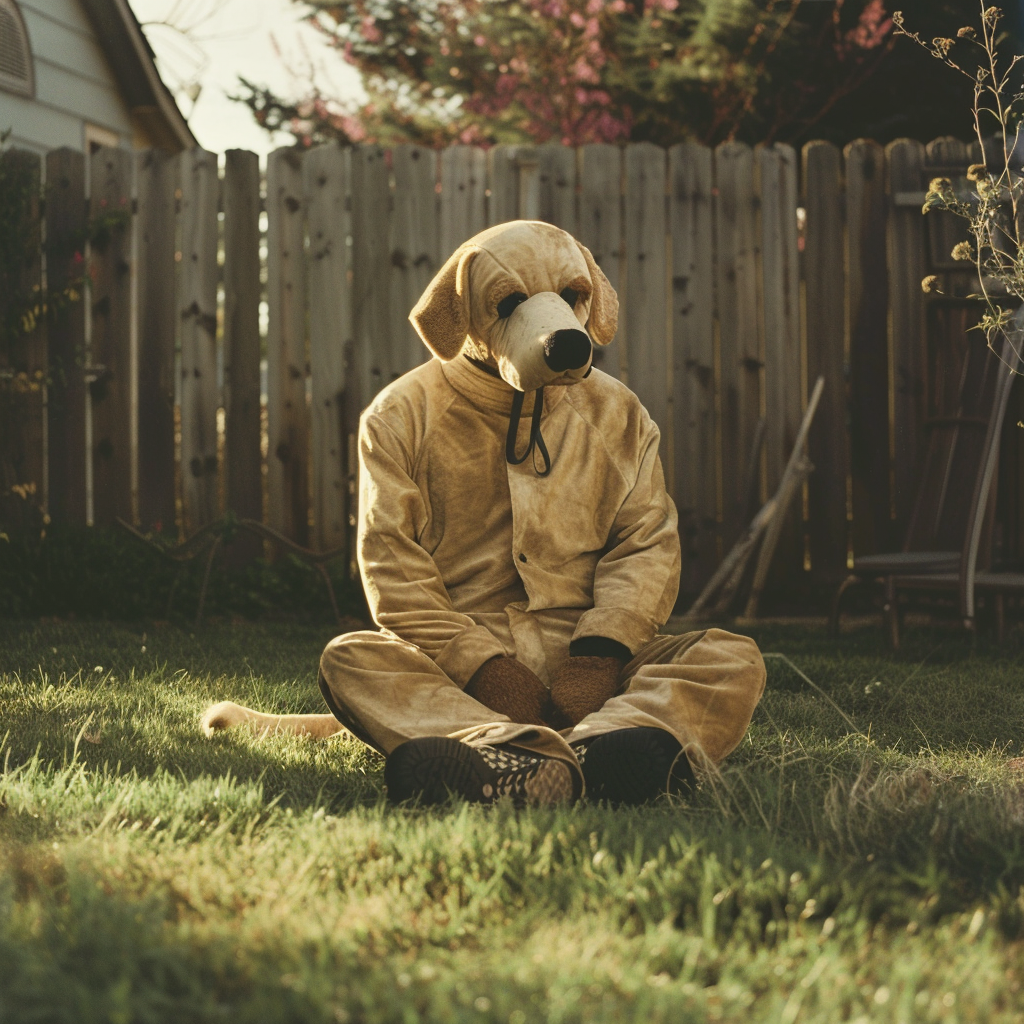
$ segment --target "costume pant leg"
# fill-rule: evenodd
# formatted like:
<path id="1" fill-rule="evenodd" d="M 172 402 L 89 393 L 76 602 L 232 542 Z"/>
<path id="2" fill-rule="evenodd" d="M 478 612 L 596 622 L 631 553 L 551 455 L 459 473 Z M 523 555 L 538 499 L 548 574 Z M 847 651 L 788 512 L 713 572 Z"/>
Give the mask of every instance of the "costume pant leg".
<path id="1" fill-rule="evenodd" d="M 321 658 L 319 684 L 328 706 L 337 719 L 365 743 L 386 755 L 408 739 L 432 736 L 449 736 L 473 745 L 508 743 L 566 761 L 578 773 L 576 758 L 564 738 L 552 729 L 514 722 L 473 699 L 443 673 L 426 653 L 388 632 L 359 631 L 342 635 L 329 642 Z"/>
<path id="2" fill-rule="evenodd" d="M 655 727 L 669 731 L 679 741 L 692 764 L 703 766 L 721 761 L 740 743 L 765 686 L 766 670 L 758 648 L 753 640 L 715 628 L 676 636 L 658 636 L 638 652 L 622 671 L 622 690 L 598 711 L 584 718 L 566 737 L 572 742 L 624 728 Z"/>

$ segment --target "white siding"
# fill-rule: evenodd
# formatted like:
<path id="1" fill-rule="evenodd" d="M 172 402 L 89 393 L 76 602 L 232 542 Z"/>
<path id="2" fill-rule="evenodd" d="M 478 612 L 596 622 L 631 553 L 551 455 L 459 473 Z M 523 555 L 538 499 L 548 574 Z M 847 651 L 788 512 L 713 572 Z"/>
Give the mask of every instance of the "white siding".
<path id="1" fill-rule="evenodd" d="M 84 150 L 84 125 L 88 122 L 116 133 L 126 147 L 132 145 L 133 129 L 129 111 L 91 25 L 77 0 L 16 0 L 23 14 L 34 59 L 36 83 L 36 98 L 29 100 L 0 91 L 0 130 L 13 129 L 10 145 L 44 151 L 61 145 Z"/>

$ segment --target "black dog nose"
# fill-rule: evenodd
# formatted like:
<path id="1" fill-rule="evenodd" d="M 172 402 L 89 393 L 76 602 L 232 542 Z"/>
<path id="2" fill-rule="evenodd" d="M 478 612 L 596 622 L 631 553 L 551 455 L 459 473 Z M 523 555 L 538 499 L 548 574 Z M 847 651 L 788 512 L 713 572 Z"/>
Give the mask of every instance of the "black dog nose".
<path id="1" fill-rule="evenodd" d="M 591 343 L 587 333 L 578 329 L 559 329 L 546 339 L 544 345 L 544 359 L 549 368 L 557 372 L 578 369 L 586 364 L 591 354 Z"/>

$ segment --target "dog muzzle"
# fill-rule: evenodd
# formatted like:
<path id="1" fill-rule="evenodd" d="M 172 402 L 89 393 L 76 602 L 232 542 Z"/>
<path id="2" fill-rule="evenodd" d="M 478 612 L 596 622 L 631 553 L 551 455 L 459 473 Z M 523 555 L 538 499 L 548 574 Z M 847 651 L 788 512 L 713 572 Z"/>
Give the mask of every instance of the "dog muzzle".
<path id="1" fill-rule="evenodd" d="M 498 363 L 500 376 L 515 389 L 506 441 L 506 460 L 513 465 L 519 465 L 537 453 L 542 460 L 544 468 L 537 468 L 538 476 L 550 474 L 551 460 L 540 430 L 544 387 L 548 385 L 572 385 L 589 374 L 593 350 L 591 340 L 572 310 L 561 297 L 552 292 L 543 292 L 523 301 L 509 317 L 497 323 L 491 333 L 490 348 Z M 527 391 L 536 391 L 528 445 L 521 457 L 515 450 L 525 397 Z"/>

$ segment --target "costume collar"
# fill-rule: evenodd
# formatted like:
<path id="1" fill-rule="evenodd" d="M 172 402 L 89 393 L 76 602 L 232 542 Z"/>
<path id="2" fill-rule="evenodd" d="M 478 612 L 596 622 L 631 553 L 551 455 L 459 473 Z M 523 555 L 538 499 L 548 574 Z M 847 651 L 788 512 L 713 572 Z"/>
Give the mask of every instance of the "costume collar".
<path id="1" fill-rule="evenodd" d="M 470 360 L 467 356 L 461 354 L 453 360 L 441 363 L 441 369 L 448 383 L 460 394 L 478 408 L 501 413 L 507 416 L 511 413 L 512 401 L 515 390 L 501 378 L 493 375 Z M 544 387 L 544 415 L 548 414 L 564 397 L 566 386 Z M 523 415 L 532 414 L 535 391 L 525 395 Z"/>

